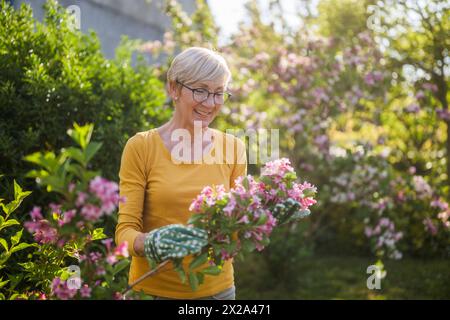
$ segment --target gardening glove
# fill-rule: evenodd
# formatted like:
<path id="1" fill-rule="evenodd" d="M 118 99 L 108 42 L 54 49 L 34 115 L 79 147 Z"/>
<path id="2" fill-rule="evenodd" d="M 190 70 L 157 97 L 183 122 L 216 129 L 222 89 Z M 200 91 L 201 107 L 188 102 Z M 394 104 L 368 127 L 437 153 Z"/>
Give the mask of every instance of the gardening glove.
<path id="1" fill-rule="evenodd" d="M 155 266 L 168 259 L 175 258 L 181 258 L 188 255 L 200 252 L 202 248 L 208 244 L 208 235 L 205 230 L 193 227 L 189 227 L 179 224 L 171 224 L 151 231 L 146 236 L 144 242 L 144 252 L 152 267 Z"/>
<path id="2" fill-rule="evenodd" d="M 278 221 L 278 225 L 282 225 L 298 220 L 307 216 L 310 214 L 310 210 L 306 209 L 302 210 L 299 203 L 293 199 L 289 198 L 281 204 L 277 204 L 274 209 L 274 216 Z"/>

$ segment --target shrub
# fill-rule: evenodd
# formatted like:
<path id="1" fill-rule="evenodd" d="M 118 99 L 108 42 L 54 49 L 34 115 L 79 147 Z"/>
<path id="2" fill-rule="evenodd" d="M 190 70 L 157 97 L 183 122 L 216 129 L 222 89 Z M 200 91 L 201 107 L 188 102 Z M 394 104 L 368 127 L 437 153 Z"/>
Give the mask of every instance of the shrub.
<path id="1" fill-rule="evenodd" d="M 25 187 L 35 187 L 22 178 L 29 169 L 30 165 L 20 160 L 23 156 L 36 151 L 56 150 L 69 143 L 69 138 L 64 132 L 75 122 L 82 124 L 89 122 L 96 125 L 95 138 L 104 142 L 103 152 L 93 160 L 92 165 L 101 168 L 103 176 L 109 179 L 117 179 L 120 157 L 123 146 L 127 139 L 136 132 L 156 125 L 168 118 L 169 110 L 163 107 L 165 97 L 162 84 L 155 76 L 142 57 L 138 57 L 135 67 L 132 63 L 133 51 L 137 42 L 124 39 L 122 46 L 118 48 L 115 60 L 108 60 L 103 56 L 98 39 L 94 33 L 86 34 L 71 29 L 69 17 L 61 6 L 52 0 L 45 5 L 46 13 L 42 23 L 33 19 L 31 7 L 24 4 L 17 11 L 5 1 L 1 1 L 0 28 L 0 120 L 0 171 L 9 177 L 14 177 Z M 37 188 L 32 197 L 36 200 L 43 193 Z"/>

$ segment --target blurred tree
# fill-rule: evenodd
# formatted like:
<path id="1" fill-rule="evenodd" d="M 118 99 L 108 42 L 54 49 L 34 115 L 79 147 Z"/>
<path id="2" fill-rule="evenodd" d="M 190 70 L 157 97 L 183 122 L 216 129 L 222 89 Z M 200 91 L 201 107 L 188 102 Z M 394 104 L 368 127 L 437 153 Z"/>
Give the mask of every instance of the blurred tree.
<path id="1" fill-rule="evenodd" d="M 318 15 L 315 20 L 319 27 L 319 33 L 325 36 L 338 38 L 347 43 L 351 43 L 352 39 L 358 34 L 367 30 L 367 20 L 370 15 L 367 10 L 368 6 L 375 3 L 375 0 L 365 0 L 361 1 L 355 0 L 342 0 L 338 1 L 334 0 L 321 0 L 318 5 Z"/>
<path id="2" fill-rule="evenodd" d="M 398 0 L 384 0 L 369 8 L 373 14 L 369 20 L 369 25 L 377 34 L 379 43 L 385 50 L 389 59 L 389 68 L 399 77 L 396 81 L 404 86 L 413 85 L 418 106 L 424 109 L 430 117 L 434 116 L 446 124 L 446 132 L 445 145 L 446 151 L 447 184 L 450 184 L 450 113 L 448 109 L 450 65 L 449 51 L 450 45 L 450 2 L 434 0 L 424 1 Z M 434 143 L 439 142 L 439 122 L 434 127 Z"/>

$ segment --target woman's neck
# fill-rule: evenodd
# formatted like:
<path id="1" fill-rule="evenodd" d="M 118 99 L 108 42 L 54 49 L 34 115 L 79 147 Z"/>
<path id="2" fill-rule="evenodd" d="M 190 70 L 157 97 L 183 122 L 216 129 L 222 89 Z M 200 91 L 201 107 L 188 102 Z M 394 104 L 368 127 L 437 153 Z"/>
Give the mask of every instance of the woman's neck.
<path id="1" fill-rule="evenodd" d="M 200 120 L 198 123 L 200 124 L 199 126 L 195 126 L 191 123 L 187 123 L 180 120 L 175 117 L 172 117 L 168 122 L 163 125 L 158 129 L 159 133 L 163 135 L 170 140 L 171 140 L 172 133 L 176 130 L 186 130 L 190 133 L 191 141 L 194 141 L 194 134 L 198 134 L 201 132 L 202 136 L 203 135 L 210 129 L 206 126 L 206 127 L 201 126 Z"/>

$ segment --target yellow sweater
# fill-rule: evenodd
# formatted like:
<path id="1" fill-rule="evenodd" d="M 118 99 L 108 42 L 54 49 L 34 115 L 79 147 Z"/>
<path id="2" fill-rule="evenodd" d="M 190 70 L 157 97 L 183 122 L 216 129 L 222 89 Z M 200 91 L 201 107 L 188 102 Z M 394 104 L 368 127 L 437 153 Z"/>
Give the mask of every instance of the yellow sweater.
<path id="1" fill-rule="evenodd" d="M 150 267 L 145 257 L 137 256 L 132 245 L 139 232 L 147 232 L 165 225 L 178 223 L 186 224 L 192 213 L 188 209 L 193 200 L 205 186 L 223 184 L 227 190 L 234 185 L 234 180 L 239 176 L 246 174 L 246 159 L 245 146 L 241 140 L 231 135 L 214 130 L 214 146 L 207 154 L 210 163 L 213 156 L 220 152 L 233 149 L 235 154 L 222 164 L 182 164 L 171 161 L 171 156 L 156 129 L 152 129 L 147 131 L 138 133 L 128 140 L 123 151 L 119 175 L 120 181 L 120 195 L 126 197 L 126 202 L 119 205 L 118 223 L 116 228 L 115 239 L 117 245 L 127 240 L 132 259 L 129 276 L 129 283 L 136 281 L 140 276 L 149 271 Z M 134 291 L 142 291 L 147 294 L 182 299 L 193 299 L 213 295 L 230 287 L 234 284 L 234 274 L 232 261 L 227 261 L 223 268 L 223 272 L 219 276 L 205 275 L 204 283 L 200 285 L 196 291 L 192 291 L 187 280 L 184 285 L 170 262 L 155 275 L 143 281 L 134 287 Z M 184 266 L 186 271 L 193 256 L 189 256 L 184 259 Z"/>

